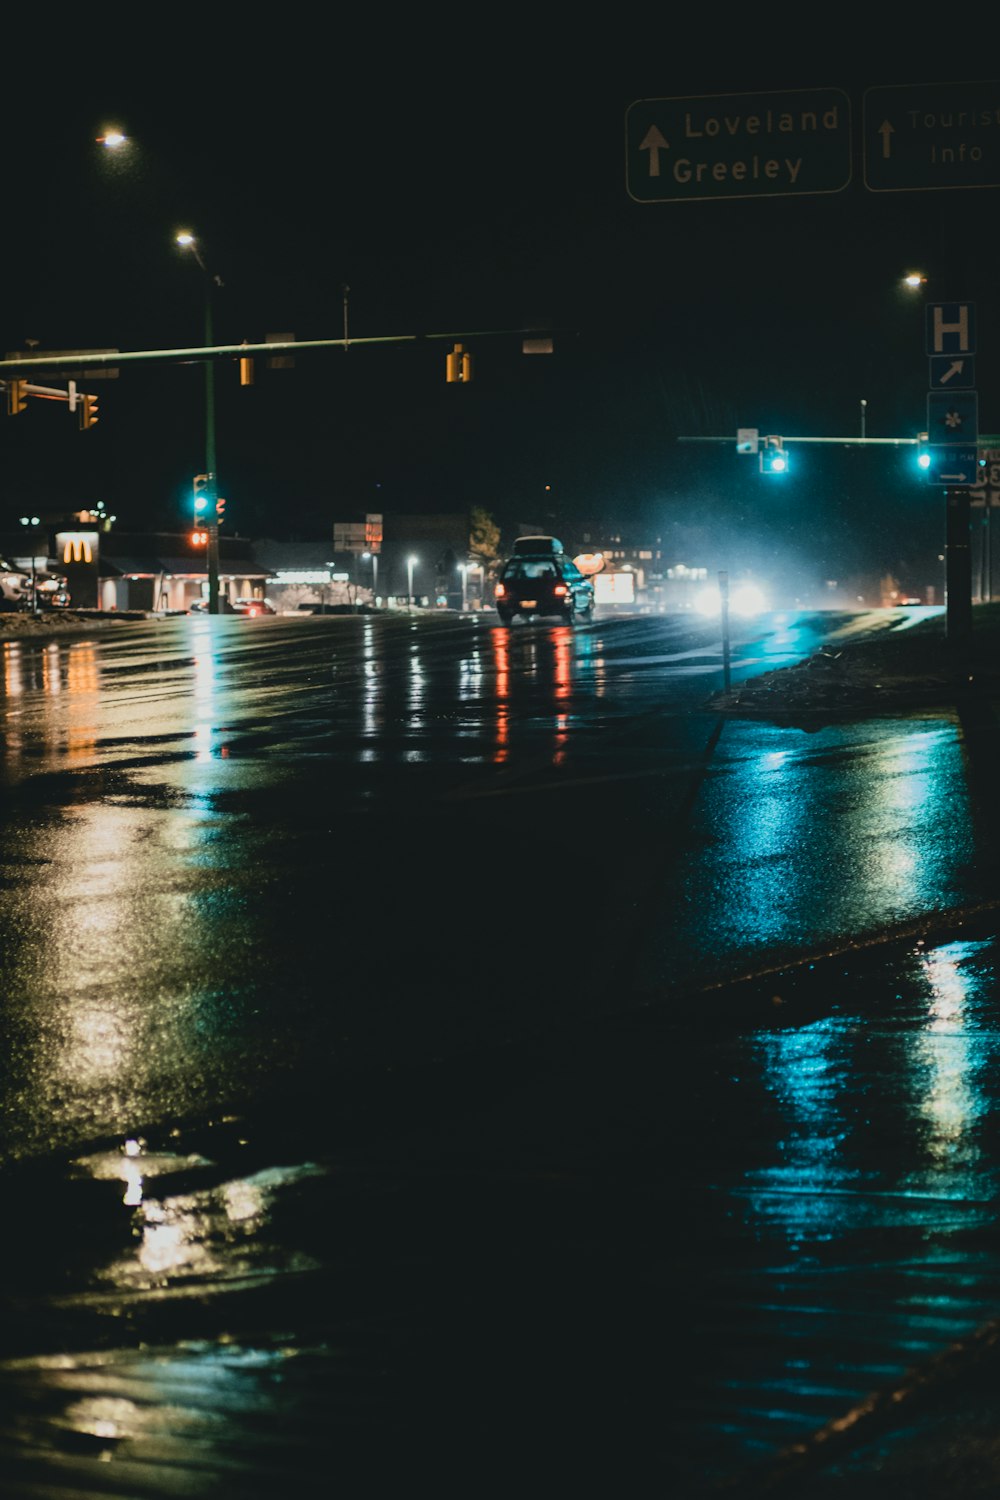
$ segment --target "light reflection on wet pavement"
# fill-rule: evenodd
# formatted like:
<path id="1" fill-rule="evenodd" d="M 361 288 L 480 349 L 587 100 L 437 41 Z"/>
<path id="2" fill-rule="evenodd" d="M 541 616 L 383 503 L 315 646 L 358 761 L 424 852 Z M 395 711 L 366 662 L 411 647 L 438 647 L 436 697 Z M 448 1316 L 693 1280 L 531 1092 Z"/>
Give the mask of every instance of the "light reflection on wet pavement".
<path id="1" fill-rule="evenodd" d="M 802 732 L 699 715 L 718 658 L 634 622 L 628 629 L 399 631 L 391 648 L 367 619 L 341 656 L 305 631 L 248 635 L 245 622 L 181 622 L 231 627 L 225 642 L 189 628 L 186 658 L 146 631 L 78 658 L 22 650 L 6 759 L 4 1201 L 18 1232 L 3 1239 L 2 1493 L 271 1494 L 337 1484 L 393 1493 L 416 1469 L 474 1493 L 520 1483 L 531 1454 L 531 1494 L 597 1480 L 623 1493 L 698 1494 L 772 1456 L 1000 1312 L 996 968 L 991 869 L 995 814 L 951 714 Z M 526 833 L 547 819 L 567 830 L 568 866 L 525 868 Z M 518 931 L 542 928 L 559 950 L 516 961 Z M 565 986 L 567 952 L 584 962 Z"/>

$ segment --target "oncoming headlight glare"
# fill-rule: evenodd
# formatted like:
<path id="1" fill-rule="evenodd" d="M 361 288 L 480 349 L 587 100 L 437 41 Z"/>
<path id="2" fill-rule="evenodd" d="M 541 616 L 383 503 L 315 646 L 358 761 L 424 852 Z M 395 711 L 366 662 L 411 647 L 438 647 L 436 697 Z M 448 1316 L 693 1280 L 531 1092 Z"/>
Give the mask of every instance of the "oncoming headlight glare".
<path id="1" fill-rule="evenodd" d="M 766 596 L 759 585 L 749 582 L 741 582 L 731 589 L 729 595 L 729 613 L 742 617 L 749 617 L 765 611 L 768 607 Z M 699 614 L 710 618 L 721 614 L 721 594 L 717 585 L 708 585 L 695 598 L 695 608 Z"/>

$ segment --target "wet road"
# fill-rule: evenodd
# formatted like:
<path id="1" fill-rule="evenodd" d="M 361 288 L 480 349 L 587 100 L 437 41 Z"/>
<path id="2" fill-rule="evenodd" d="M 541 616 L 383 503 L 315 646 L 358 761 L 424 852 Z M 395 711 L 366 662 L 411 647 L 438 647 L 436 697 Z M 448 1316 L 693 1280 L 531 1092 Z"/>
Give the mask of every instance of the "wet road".
<path id="1" fill-rule="evenodd" d="M 1000 1310 L 1000 1251 L 992 1225 L 997 1171 L 994 718 L 945 712 L 806 732 L 708 715 L 701 704 L 721 682 L 721 649 L 711 627 L 653 617 L 502 629 L 481 618 L 164 620 L 70 643 L 4 645 L 3 1154 L 2 1494 L 259 1494 L 342 1484 L 387 1494 L 417 1468 L 477 1494 L 515 1482 L 536 1494 L 602 1473 L 621 1490 L 700 1494 L 748 1472 Z M 815 615 L 734 627 L 733 678 L 799 659 L 840 621 Z"/>

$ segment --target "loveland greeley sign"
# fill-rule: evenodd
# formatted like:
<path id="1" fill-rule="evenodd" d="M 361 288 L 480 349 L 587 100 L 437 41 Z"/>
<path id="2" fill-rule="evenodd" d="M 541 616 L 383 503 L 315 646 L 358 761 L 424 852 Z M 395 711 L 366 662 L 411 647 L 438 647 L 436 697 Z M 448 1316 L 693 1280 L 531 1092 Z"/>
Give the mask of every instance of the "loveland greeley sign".
<path id="1" fill-rule="evenodd" d="M 852 176 L 851 107 L 847 94 L 838 88 L 745 94 L 638 100 L 626 112 L 626 184 L 629 195 L 638 203 L 834 193 L 848 187 Z"/>

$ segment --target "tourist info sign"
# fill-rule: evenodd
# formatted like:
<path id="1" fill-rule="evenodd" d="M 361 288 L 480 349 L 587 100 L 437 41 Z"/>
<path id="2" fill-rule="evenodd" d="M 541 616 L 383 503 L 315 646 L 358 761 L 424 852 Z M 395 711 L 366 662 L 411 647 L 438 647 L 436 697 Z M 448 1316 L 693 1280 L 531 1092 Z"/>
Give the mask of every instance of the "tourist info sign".
<path id="1" fill-rule="evenodd" d="M 862 125 L 865 187 L 873 191 L 899 191 L 1000 186 L 1000 81 L 939 84 L 887 86 L 866 89 L 863 100 Z"/>
<path id="2" fill-rule="evenodd" d="M 632 102 L 626 113 L 626 185 L 630 198 L 643 203 L 835 193 L 847 188 L 852 176 L 851 107 L 848 95 L 840 89 L 813 89 L 744 94 L 643 99 Z"/>

